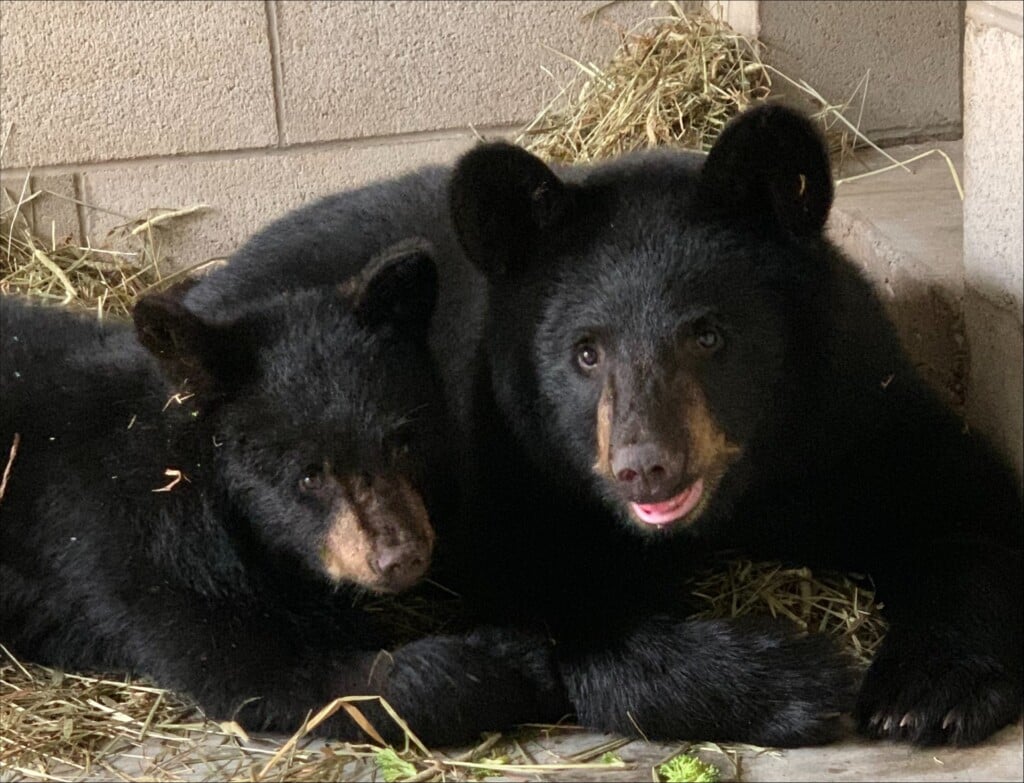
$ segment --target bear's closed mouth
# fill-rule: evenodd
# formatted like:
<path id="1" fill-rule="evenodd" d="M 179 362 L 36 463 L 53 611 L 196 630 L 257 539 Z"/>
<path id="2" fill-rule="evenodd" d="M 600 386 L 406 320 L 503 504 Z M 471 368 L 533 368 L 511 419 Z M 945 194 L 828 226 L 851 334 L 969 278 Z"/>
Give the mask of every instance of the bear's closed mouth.
<path id="1" fill-rule="evenodd" d="M 702 477 L 698 479 L 677 495 L 663 502 L 647 504 L 642 504 L 631 502 L 629 506 L 634 515 L 641 521 L 647 524 L 661 526 L 669 524 L 686 516 L 697 506 L 703 494 L 704 485 Z"/>

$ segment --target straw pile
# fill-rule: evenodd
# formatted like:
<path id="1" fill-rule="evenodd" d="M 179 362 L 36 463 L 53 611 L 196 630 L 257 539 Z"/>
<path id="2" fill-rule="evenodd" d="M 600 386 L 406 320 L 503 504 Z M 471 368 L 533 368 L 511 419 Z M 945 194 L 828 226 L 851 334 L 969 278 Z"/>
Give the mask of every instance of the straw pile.
<path id="1" fill-rule="evenodd" d="M 19 662 L 0 646 L 0 779 L 323 780 L 382 778 L 386 780 L 461 780 L 493 774 L 558 777 L 560 772 L 628 767 L 613 752 L 628 741 L 617 738 L 552 764 L 538 764 L 531 753 L 530 732 L 568 731 L 566 727 L 534 727 L 510 736 L 494 735 L 466 753 L 450 757 L 424 747 L 411 735 L 404 750 L 382 749 L 364 745 L 309 743 L 303 727 L 292 738 L 250 738 L 234 724 L 210 722 L 191 704 L 144 681 L 72 674 Z M 756 45 L 706 15 L 684 16 L 673 3 L 671 13 L 623 35 L 620 48 L 605 68 L 578 63 L 585 81 L 564 108 L 547 107 L 519 138 L 541 157 L 566 162 L 588 161 L 643 147 L 671 144 L 705 150 L 730 117 L 771 92 L 770 68 L 761 64 Z M 120 249 L 99 249 L 32 235 L 25 213 L 33 200 L 44 194 L 21 192 L 0 209 L 0 291 L 23 293 L 102 313 L 127 314 L 138 295 L 169 283 L 188 271 L 164 275 L 158 235 L 167 221 L 202 208 L 152 211 L 137 220 L 128 220 L 110 238 Z M 695 580 L 694 596 L 703 607 L 698 616 L 738 616 L 756 611 L 789 618 L 805 629 L 838 635 L 859 661 L 867 663 L 885 631 L 870 591 L 843 576 L 821 576 L 771 563 L 735 562 Z M 412 602 L 397 614 L 409 635 L 444 626 L 444 613 Z M 310 719 L 311 724 L 339 709 L 359 709 L 351 700 L 338 700 Z M 734 756 L 746 746 L 714 746 L 714 750 Z M 820 100 L 823 114 L 837 110 Z M 638 777 L 654 774 L 637 768 Z"/>
<path id="2" fill-rule="evenodd" d="M 747 559 L 729 562 L 701 576 L 695 582 L 692 596 L 707 605 L 693 616 L 704 618 L 741 617 L 750 614 L 759 614 L 788 619 L 805 631 L 828 634 L 837 638 L 858 663 L 864 666 L 869 664 L 884 637 L 886 625 L 879 612 L 883 605 L 875 603 L 874 592 L 849 576 L 835 573 L 813 573 L 807 568 L 789 568 L 775 562 L 752 562 Z"/>
<path id="3" fill-rule="evenodd" d="M 124 217 L 125 223 L 110 231 L 104 247 L 82 246 L 65 237 L 58 239 L 52 225 L 48 239 L 39 238 L 33 230 L 28 217 L 34 201 L 43 198 L 67 198 L 48 191 L 29 191 L 27 179 L 20 192 L 3 191 L 0 212 L 0 292 L 28 295 L 77 309 L 95 310 L 100 315 L 128 316 L 135 299 L 145 293 L 168 285 L 192 271 L 184 270 L 164 275 L 165 265 L 161 250 L 160 233 L 167 222 L 206 209 L 204 204 L 179 210 L 153 209 L 136 218 Z"/>
<path id="4" fill-rule="evenodd" d="M 760 60 L 757 43 L 735 32 L 706 13 L 684 15 L 675 3 L 670 4 L 671 15 L 648 20 L 639 30 L 626 33 L 605 69 L 575 61 L 584 80 L 577 93 L 563 108 L 556 105 L 561 95 L 527 127 L 517 141 L 539 156 L 555 162 L 588 162 L 634 150 L 669 145 L 707 151 L 728 121 L 754 102 L 769 96 L 771 84 L 768 72 Z"/>

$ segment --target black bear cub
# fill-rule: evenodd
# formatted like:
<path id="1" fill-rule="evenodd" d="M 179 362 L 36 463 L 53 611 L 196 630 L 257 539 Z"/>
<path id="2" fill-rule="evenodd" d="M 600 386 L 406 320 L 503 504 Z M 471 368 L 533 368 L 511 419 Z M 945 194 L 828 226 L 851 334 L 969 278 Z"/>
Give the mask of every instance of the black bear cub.
<path id="1" fill-rule="evenodd" d="M 524 582 L 561 597 L 560 610 L 585 608 L 608 628 L 609 600 L 595 608 L 593 594 L 617 593 L 625 616 L 651 610 L 654 590 L 669 596 L 673 566 L 683 571 L 687 554 L 700 547 L 871 575 L 892 626 L 859 691 L 855 714 L 863 734 L 922 743 L 975 743 L 1022 714 L 1022 507 L 1017 484 L 1006 462 L 944 406 L 917 374 L 871 286 L 824 234 L 834 192 L 827 151 L 812 123 L 782 106 L 766 105 L 742 114 L 725 129 L 706 158 L 655 151 L 585 169 L 553 170 L 520 148 L 504 144 L 482 145 L 459 160 L 451 180 L 453 226 L 468 256 L 488 279 L 488 312 L 483 331 L 481 387 L 497 415 L 475 418 L 477 444 L 507 437 L 519 454 L 481 449 L 480 475 L 492 478 L 484 501 L 506 512 L 528 541 L 530 524 L 563 534 L 536 558 L 512 552 Z M 739 683 L 760 666 L 758 655 L 708 666 L 702 639 L 666 652 L 668 633 L 648 633 L 640 623 L 596 643 L 592 635 L 560 651 L 570 696 L 584 721 L 598 726 L 679 734 L 703 719 L 688 696 L 693 683 L 733 670 Z M 615 524 L 648 542 L 638 554 L 614 532 Z M 580 553 L 569 582 L 561 583 L 567 553 Z M 797 716 L 779 709 L 777 726 Z M 474 578 L 482 586 L 494 579 L 492 572 Z"/>
<path id="2" fill-rule="evenodd" d="M 108 324 L 5 297 L 0 302 L 2 381 L 0 429 L 4 450 L 18 442 L 0 507 L 0 640 L 20 656 L 60 666 L 132 670 L 194 697 L 209 714 L 255 728 L 294 731 L 308 714 L 339 695 L 378 695 L 388 700 L 422 739 L 435 744 L 471 740 L 481 731 L 543 716 L 555 720 L 568 708 L 545 642 L 501 629 L 483 629 L 461 636 L 426 637 L 384 654 L 388 634 L 356 602 L 360 591 L 393 592 L 410 587 L 427 572 L 435 541 L 431 520 L 447 507 L 446 416 L 437 374 L 424 343 L 438 288 L 434 263 L 420 247 L 407 246 L 380 257 L 345 285 L 273 295 L 222 322 L 197 316 L 173 292 L 141 299 L 134 310 L 134 325 Z M 380 708 L 368 702 L 360 705 L 385 738 L 401 735 Z M 335 717 L 321 731 L 343 739 L 363 736 L 348 718 Z"/>

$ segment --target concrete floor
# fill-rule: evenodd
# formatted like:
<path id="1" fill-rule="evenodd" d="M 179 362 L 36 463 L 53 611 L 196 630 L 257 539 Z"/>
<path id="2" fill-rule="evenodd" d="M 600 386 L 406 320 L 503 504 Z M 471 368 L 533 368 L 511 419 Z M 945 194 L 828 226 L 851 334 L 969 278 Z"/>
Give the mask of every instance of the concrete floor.
<path id="1" fill-rule="evenodd" d="M 487 781 L 600 781 L 610 783 L 629 781 L 657 781 L 655 767 L 681 752 L 693 754 L 720 769 L 721 781 L 935 781 L 1024 781 L 1024 728 L 1020 723 L 1006 728 L 979 746 L 964 749 L 918 748 L 892 743 L 868 742 L 849 733 L 843 740 L 826 747 L 779 751 L 731 746 L 724 747 L 617 740 L 614 736 L 570 729 L 526 730 L 503 740 L 471 760 L 487 763 L 500 756 L 507 756 L 507 772 L 492 766 L 485 772 Z M 202 746 L 168 756 L 160 742 L 149 742 L 142 748 L 125 750 L 112 766 L 117 773 L 133 780 L 199 781 L 249 778 L 238 766 L 238 751 L 233 742 L 212 738 Z M 336 765 L 332 780 L 384 780 L 371 757 Z M 255 737 L 247 746 L 257 750 L 257 759 L 264 762 L 281 743 L 282 737 Z M 84 775 L 50 769 L 51 779 L 106 780 L 112 776 L 109 769 Z M 448 767 L 445 779 L 474 779 L 483 776 L 484 771 Z M 435 754 L 438 760 L 468 758 L 467 748 Z M 616 757 L 608 764 L 593 763 L 608 750 Z M 9 776 L 0 769 L 0 780 L 20 780 L 23 776 Z M 305 749 L 318 749 L 325 743 L 312 741 Z M 427 771 L 422 763 L 417 765 L 417 772 Z M 566 767 L 575 763 L 586 765 L 573 769 Z M 279 779 L 274 773 L 264 779 Z"/>
<path id="2" fill-rule="evenodd" d="M 1019 723 L 1000 732 L 983 745 L 965 749 L 930 748 L 919 749 L 900 744 L 869 742 L 856 737 L 851 731 L 845 739 L 828 747 L 765 752 L 740 750 L 734 755 L 707 749 L 696 751 L 697 756 L 721 769 L 722 781 L 898 781 L 1024 781 L 1024 731 Z M 635 741 L 615 751 L 625 764 L 625 768 L 601 770 L 592 766 L 580 771 L 562 771 L 536 776 L 535 780 L 566 781 L 598 780 L 611 782 L 653 779 L 651 769 L 672 756 L 687 749 L 685 745 Z M 537 740 L 523 747 L 540 763 L 554 763 L 599 745 L 610 737 L 581 732 Z"/>

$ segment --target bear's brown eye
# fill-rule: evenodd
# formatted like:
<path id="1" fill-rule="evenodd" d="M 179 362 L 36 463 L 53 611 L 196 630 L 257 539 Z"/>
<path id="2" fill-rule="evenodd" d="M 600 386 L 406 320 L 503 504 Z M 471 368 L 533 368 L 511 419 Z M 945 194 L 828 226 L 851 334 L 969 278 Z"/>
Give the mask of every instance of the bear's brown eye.
<path id="1" fill-rule="evenodd" d="M 579 366 L 585 370 L 591 370 L 599 365 L 601 358 L 599 349 L 593 343 L 587 342 L 583 342 L 576 347 L 576 360 Z"/>
<path id="2" fill-rule="evenodd" d="M 711 351 L 717 349 L 721 344 L 721 336 L 717 330 L 711 327 L 704 327 L 697 332 L 696 341 L 699 347 L 707 351 Z"/>
<path id="3" fill-rule="evenodd" d="M 299 482 L 299 487 L 302 492 L 315 492 L 323 487 L 323 472 L 321 468 L 311 467 L 305 473 Z"/>

